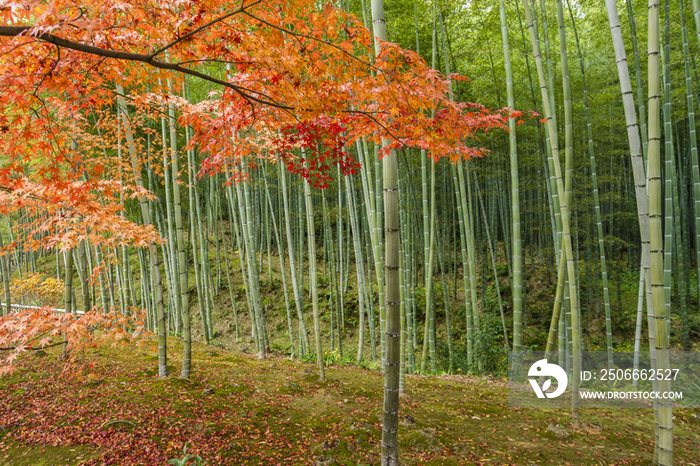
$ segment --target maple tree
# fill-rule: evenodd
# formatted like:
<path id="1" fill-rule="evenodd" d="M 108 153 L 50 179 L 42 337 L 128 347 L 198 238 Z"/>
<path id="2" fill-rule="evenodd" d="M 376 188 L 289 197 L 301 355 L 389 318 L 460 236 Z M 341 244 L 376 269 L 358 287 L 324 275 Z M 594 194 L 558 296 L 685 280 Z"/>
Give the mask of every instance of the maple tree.
<path id="1" fill-rule="evenodd" d="M 481 106 L 454 102 L 449 98 L 448 79 L 429 68 L 417 54 L 387 43 L 378 57 L 370 59 L 371 35 L 357 19 L 329 5 L 319 12 L 310 0 L 291 1 L 283 8 L 275 2 L 257 1 L 238 3 L 184 1 L 170 2 L 97 2 L 86 5 L 68 1 L 8 3 L 2 10 L 0 31 L 2 41 L 3 106 L 2 131 L 18 136 L 2 143 L 7 159 L 0 173 L 4 185 L 25 169 L 28 157 L 42 161 L 32 170 L 43 179 L 92 177 L 107 169 L 103 160 L 89 156 L 106 137 L 89 133 L 92 127 L 106 126 L 110 117 L 103 112 L 115 104 L 114 76 L 127 82 L 133 105 L 174 98 L 158 80 L 172 70 L 220 85 L 207 100 L 194 104 L 181 100 L 182 120 L 196 130 L 191 143 L 209 156 L 203 165 L 206 170 L 236 161 L 263 156 L 265 151 L 277 158 L 297 158 L 288 150 L 291 142 L 312 148 L 322 141 L 335 150 L 341 149 L 333 139 L 343 128 L 347 144 L 363 136 L 379 143 L 382 136 L 392 138 L 390 149 L 406 145 L 430 149 L 434 157 L 468 157 L 479 153 L 462 142 L 480 128 L 502 124 L 502 115 L 491 114 Z M 224 62 L 234 67 L 226 80 L 213 76 Z M 69 142 L 78 139 L 80 150 L 66 151 Z M 52 138 L 36 139 L 40 132 L 48 132 Z M 289 129 L 296 128 L 297 137 L 290 137 Z"/>
<path id="2" fill-rule="evenodd" d="M 67 363 L 64 368 L 64 373 L 84 369 L 84 366 L 77 364 L 86 349 L 95 347 L 104 342 L 132 341 L 146 335 L 143 312 L 137 309 L 132 309 L 129 315 L 121 315 L 115 312 L 104 312 L 92 311 L 83 315 L 68 314 L 56 312 L 49 308 L 42 308 L 15 312 L 0 319 L 0 376 L 13 373 L 15 369 L 15 361 L 21 354 L 31 350 L 37 351 L 63 344 Z"/>
<path id="3" fill-rule="evenodd" d="M 356 18 L 327 4 L 321 11 L 309 0 L 290 1 L 283 9 L 278 3 L 258 0 L 247 2 L 95 2 L 88 5 L 69 1 L 7 3 L 0 12 L 2 94 L 0 122 L 3 133 L 15 135 L 0 142 L 0 149 L 5 156 L 0 171 L 0 180 L 12 209 L 24 204 L 25 192 L 38 191 L 33 200 L 56 216 L 36 228 L 46 230 L 60 221 L 59 234 L 42 236 L 46 246 L 70 247 L 87 235 L 76 230 L 106 231 L 113 241 L 133 241 L 137 247 L 154 240 L 153 230 L 134 229 L 118 212 L 121 201 L 115 194 L 130 189 L 134 198 L 147 196 L 124 167 L 128 163 L 106 153 L 121 144 L 123 126 L 111 111 L 120 95 L 114 88 L 115 76 L 128 86 L 128 103 L 144 113 L 131 119 L 132 132 L 148 133 L 146 120 L 167 103 L 175 103 L 181 111 L 181 122 L 194 128 L 190 146 L 207 155 L 201 166 L 202 174 L 226 170 L 237 180 L 262 157 L 287 162 L 287 166 L 319 187 L 327 186 L 330 168 L 338 162 L 346 174 L 358 165 L 345 148 L 361 137 L 380 144 L 383 137 L 391 142 L 380 151 L 380 156 L 397 147 L 412 146 L 429 150 L 432 157 L 469 158 L 482 152 L 463 143 L 480 129 L 503 125 L 503 113 L 492 113 L 478 104 L 457 103 L 450 98 L 449 79 L 426 65 L 417 54 L 385 42 L 377 56 L 371 59 L 372 36 Z M 193 103 L 171 94 L 164 83 L 171 78 L 181 87 L 183 75 L 195 76 L 218 86 L 205 100 Z M 65 220 L 82 209 L 92 212 L 93 217 L 75 215 L 72 222 Z M 232 67 L 225 80 L 216 76 L 226 64 Z M 294 152 L 297 147 L 307 147 L 307 161 Z M 121 181 L 106 184 L 105 177 L 117 178 Z M 36 138 L 44 132 L 49 138 Z"/>

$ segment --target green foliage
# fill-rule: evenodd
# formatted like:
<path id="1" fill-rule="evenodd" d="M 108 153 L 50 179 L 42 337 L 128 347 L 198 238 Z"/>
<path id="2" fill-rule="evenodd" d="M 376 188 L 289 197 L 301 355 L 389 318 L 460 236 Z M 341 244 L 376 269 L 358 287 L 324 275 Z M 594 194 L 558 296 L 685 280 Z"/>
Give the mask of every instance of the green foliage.
<path id="1" fill-rule="evenodd" d="M 352 365 L 350 364 L 344 364 L 347 362 L 347 356 L 341 357 L 338 350 L 334 350 L 329 352 L 324 352 L 323 358 L 325 366 L 334 365 Z M 300 361 L 306 363 L 315 364 L 317 360 L 316 352 L 309 352 L 300 358 Z"/>
<path id="2" fill-rule="evenodd" d="M 499 306 L 498 295 L 498 290 L 495 281 L 492 281 L 488 286 L 486 293 L 485 299 L 486 305 L 486 312 L 500 312 Z"/>
<path id="3" fill-rule="evenodd" d="M 461 340 L 453 342 L 453 372 L 458 373 L 487 374 L 501 376 L 507 374 L 508 352 L 503 343 L 502 326 L 499 317 L 488 315 L 483 316 L 483 329 L 474 329 L 473 340 L 473 364 L 468 364 L 466 335 Z M 439 359 L 439 366 L 442 373 L 447 373 L 449 362 L 448 345 L 441 338 L 436 342 Z"/>
<path id="4" fill-rule="evenodd" d="M 700 406 L 700 377 L 696 375 L 691 376 L 693 380 L 689 380 L 686 385 L 678 386 L 675 390 L 680 391 L 683 393 L 683 398 L 681 402 L 684 406 L 691 407 L 695 407 Z"/>
<path id="5" fill-rule="evenodd" d="M 627 342 L 616 345 L 614 345 L 614 350 L 620 352 L 634 352 L 634 342 Z M 601 350 L 605 351 L 605 348 L 601 348 Z"/>
<path id="6" fill-rule="evenodd" d="M 341 356 L 339 349 L 336 349 L 332 351 L 324 351 L 323 361 L 326 366 L 332 366 L 332 365 L 348 367 L 359 367 L 374 370 L 381 368 L 381 363 L 378 361 L 368 361 L 364 359 L 357 365 L 357 353 L 355 349 L 345 350 Z M 314 364 L 316 363 L 316 352 L 310 352 L 301 357 L 299 361 L 307 363 Z"/>
<path id="7" fill-rule="evenodd" d="M 211 340 L 209 344 L 212 346 L 218 347 L 221 348 L 226 348 L 226 344 L 222 340 L 218 338 L 215 338 Z"/>
<path id="8" fill-rule="evenodd" d="M 508 265 L 505 263 L 497 263 L 496 267 L 498 276 L 508 276 Z"/>
<path id="9" fill-rule="evenodd" d="M 473 350 L 475 364 L 478 360 L 482 365 L 470 368 L 473 372 L 496 375 L 503 375 L 507 373 L 508 361 L 508 357 L 507 350 L 503 342 L 502 331 L 502 326 L 498 317 L 484 313 L 482 320 L 482 328 L 475 329 Z"/>
<path id="10" fill-rule="evenodd" d="M 168 464 L 171 464 L 175 466 L 193 466 L 191 465 L 201 466 L 204 464 L 201 457 L 197 455 L 187 454 L 187 445 L 185 445 L 183 449 L 183 458 L 173 458 L 168 460 Z M 192 461 L 190 464 L 190 459 Z"/>
<path id="11" fill-rule="evenodd" d="M 374 361 L 363 359 L 364 360 L 360 361 L 359 367 L 366 369 L 373 370 L 377 370 L 381 369 L 381 363 L 378 359 L 378 361 Z"/>

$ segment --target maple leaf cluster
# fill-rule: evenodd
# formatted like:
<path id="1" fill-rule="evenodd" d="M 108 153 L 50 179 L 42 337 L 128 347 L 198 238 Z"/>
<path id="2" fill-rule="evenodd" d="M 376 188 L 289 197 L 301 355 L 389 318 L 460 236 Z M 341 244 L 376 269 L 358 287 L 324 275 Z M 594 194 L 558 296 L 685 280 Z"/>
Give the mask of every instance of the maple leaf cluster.
<path id="1" fill-rule="evenodd" d="M 347 150 L 348 141 L 345 136 L 346 126 L 342 123 L 325 119 L 319 119 L 307 124 L 299 123 L 281 129 L 280 136 L 272 141 L 273 153 L 287 163 L 287 169 L 307 180 L 316 188 L 326 188 L 332 179 L 330 172 L 331 167 L 338 165 L 343 175 L 355 174 L 360 167 L 358 163 Z M 303 148 L 301 159 L 291 155 L 293 147 Z"/>
<path id="2" fill-rule="evenodd" d="M 114 113 L 117 81 L 126 88 L 130 105 L 147 115 L 144 106 L 162 114 L 164 104 L 176 104 L 180 112 L 179 125 L 189 125 L 193 131 L 188 148 L 203 153 L 202 173 L 224 171 L 241 180 L 257 158 L 286 161 L 291 169 L 320 188 L 327 185 L 331 166 L 339 162 L 344 173 L 352 173 L 358 164 L 344 147 L 363 137 L 379 145 L 383 139 L 393 141 L 383 152 L 405 146 L 426 148 L 433 158 L 448 157 L 454 160 L 480 155 L 481 151 L 466 144 L 480 130 L 504 126 L 507 111 L 491 112 L 479 105 L 453 102 L 449 79 L 429 67 L 417 54 L 385 41 L 378 56 L 373 55 L 371 34 L 357 18 L 328 4 L 320 8 L 313 0 L 294 0 L 283 3 L 266 0 L 221 1 L 203 0 L 152 1 L 144 0 L 78 2 L 74 0 L 17 0 L 0 10 L 0 21 L 9 27 L 0 29 L 1 76 L 0 129 L 17 136 L 0 143 L 0 152 L 8 156 L 0 168 L 0 184 L 20 174 L 28 175 L 28 157 L 32 158 L 31 179 L 46 181 L 71 180 L 115 172 L 120 163 L 113 153 L 124 137 Z M 200 77 L 215 87 L 205 100 L 196 103 L 176 96 L 183 88 L 183 76 Z M 149 133 L 149 118 L 130 122 L 138 135 Z"/>
<path id="3" fill-rule="evenodd" d="M 34 182 L 27 178 L 13 180 L 10 186 L 0 190 L 0 214 L 6 215 L 22 209 L 24 221 L 17 225 L 18 233 L 24 240 L 23 244 L 26 249 L 53 248 L 63 251 L 71 249 L 82 241 L 87 240 L 92 244 L 108 248 L 120 245 L 131 245 L 142 248 L 161 239 L 152 225 L 135 225 L 124 216 L 124 204 L 118 199 L 131 199 L 143 196 L 152 199 L 152 194 L 146 190 L 112 180 L 93 179 L 86 181 L 72 181 Z"/>
<path id="4" fill-rule="evenodd" d="M 55 311 L 49 307 L 39 308 L 10 313 L 0 318 L 0 377 L 6 374 L 12 374 L 15 368 L 15 362 L 20 355 L 29 351 L 65 344 L 65 352 L 68 356 L 64 370 L 70 372 L 77 368 L 83 351 L 104 342 L 130 342 L 148 334 L 144 329 L 146 311 L 130 307 L 128 314 L 124 315 L 114 309 L 110 312 L 91 311 L 82 315 L 68 314 Z"/>

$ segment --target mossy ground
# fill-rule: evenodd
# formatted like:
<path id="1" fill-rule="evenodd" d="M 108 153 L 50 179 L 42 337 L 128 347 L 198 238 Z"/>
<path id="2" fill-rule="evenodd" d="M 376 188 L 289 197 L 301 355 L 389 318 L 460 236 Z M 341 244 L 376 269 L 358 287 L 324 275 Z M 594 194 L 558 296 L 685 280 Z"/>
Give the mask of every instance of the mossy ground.
<path id="1" fill-rule="evenodd" d="M 141 346 L 101 347 L 85 355 L 83 364 L 68 377 L 56 350 L 44 357 L 26 356 L 20 363 L 18 373 L 0 380 L 0 465 L 165 465 L 168 459 L 180 456 L 186 443 L 188 453 L 199 454 L 207 465 L 269 464 L 294 465 L 336 464 L 351 465 L 380 464 L 382 372 L 333 365 L 327 369 L 327 381 L 319 381 L 314 366 L 274 355 L 262 361 L 240 353 L 202 345 L 195 348 L 191 381 L 173 375 L 166 379 L 157 378 L 154 341 Z M 400 456 L 402 464 L 447 465 L 456 464 L 574 465 L 651 464 L 653 449 L 653 412 L 649 410 L 581 410 L 582 427 L 570 427 L 570 413 L 563 411 L 508 408 L 505 383 L 499 379 L 464 376 L 408 376 L 406 394 L 401 397 Z M 697 464 L 700 450 L 700 412 L 688 410 L 674 410 L 675 464 Z M 169 340 L 170 367 L 174 375 L 180 358 L 179 340 Z M 551 422 L 565 426 L 570 437 L 561 439 L 546 430 Z"/>

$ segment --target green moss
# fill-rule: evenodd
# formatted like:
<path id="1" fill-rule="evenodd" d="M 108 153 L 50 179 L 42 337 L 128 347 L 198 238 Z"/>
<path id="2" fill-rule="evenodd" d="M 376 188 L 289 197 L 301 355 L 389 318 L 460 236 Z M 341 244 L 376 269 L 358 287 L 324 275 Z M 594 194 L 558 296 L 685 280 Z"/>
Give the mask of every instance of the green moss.
<path id="1" fill-rule="evenodd" d="M 282 462 L 300 464 L 331 455 L 338 464 L 377 464 L 381 439 L 383 375 L 379 372 L 346 367 L 328 367 L 326 381 L 320 382 L 312 364 L 302 364 L 278 357 L 263 361 L 216 348 L 217 356 L 209 355 L 205 346 L 198 345 L 191 381 L 172 376 L 164 380 L 155 376 L 152 356 L 137 348 L 100 348 L 100 354 L 92 353 L 94 377 L 103 382 L 94 384 L 67 379 L 54 384 L 56 402 L 46 406 L 46 416 L 53 416 L 52 425 L 81 429 L 84 421 L 69 415 L 75 409 L 89 410 L 89 417 L 99 419 L 97 426 L 111 419 L 133 420 L 139 426 L 135 428 L 120 424 L 103 428 L 101 434 L 143 436 L 162 453 L 176 455 L 182 451 L 182 438 L 198 438 L 198 447 L 213 442 L 215 449 L 201 457 L 211 464 L 257 464 Z M 636 465 L 651 458 L 653 412 L 637 410 L 582 410 L 583 428 L 572 429 L 567 413 L 549 410 L 518 410 L 509 408 L 503 383 L 474 377 L 440 377 L 409 376 L 406 381 L 407 395 L 401 401 L 399 436 L 401 462 L 407 465 L 429 464 L 442 465 L 487 462 L 491 464 L 593 464 L 623 460 Z M 79 454 L 87 452 L 96 457 L 107 453 L 103 450 L 87 450 L 80 446 L 53 449 L 16 443 L 20 430 L 13 427 L 0 432 L 0 465 L 80 465 Z M 30 397 L 38 395 L 48 380 L 59 380 L 60 364 L 43 364 L 55 356 L 49 351 L 49 359 L 25 358 L 18 374 L 0 380 L 0 392 L 9 396 L 9 407 L 29 406 Z M 699 424 L 690 411 L 674 410 L 678 462 L 693 461 L 689 453 L 700 440 Z M 546 430 L 550 423 L 563 424 L 571 437 L 559 440 Z M 46 428 L 36 425 L 29 410 L 22 421 L 22 434 Z M 179 342 L 171 338 L 168 350 L 173 365 L 181 356 Z M 83 443 L 98 433 L 86 429 L 80 433 Z M 27 450 L 27 461 L 13 459 Z M 147 407 L 137 413 L 128 411 L 134 406 Z M 45 460 L 36 452 L 54 455 Z M 114 406 L 120 407 L 120 414 L 114 414 Z M 150 410 L 160 410 L 152 418 Z M 218 454 L 223 461 L 213 461 Z"/>
<path id="2" fill-rule="evenodd" d="M 10 443 L 6 449 L 0 450 L 0 466 L 54 466 L 66 464 L 70 464 L 79 465 L 91 457 L 96 456 L 98 452 L 92 448 L 80 446 L 61 447 L 45 446 L 29 446 Z M 1 441 L 0 445 L 4 445 Z"/>
<path id="3" fill-rule="evenodd" d="M 402 436 L 400 443 L 414 451 L 425 452 L 432 452 L 436 453 L 442 451 L 443 447 L 438 439 L 436 429 L 427 429 L 411 432 Z"/>

